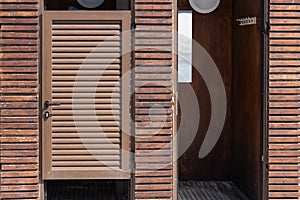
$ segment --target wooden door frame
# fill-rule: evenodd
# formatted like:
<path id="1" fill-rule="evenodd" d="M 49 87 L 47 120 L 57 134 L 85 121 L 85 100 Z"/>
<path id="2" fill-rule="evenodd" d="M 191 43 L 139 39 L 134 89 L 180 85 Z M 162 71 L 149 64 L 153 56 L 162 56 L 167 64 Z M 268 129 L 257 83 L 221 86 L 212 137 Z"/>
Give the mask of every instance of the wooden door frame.
<path id="1" fill-rule="evenodd" d="M 122 165 L 121 169 L 126 172 L 106 170 L 85 171 L 84 175 L 75 171 L 68 171 L 69 175 L 65 175 L 65 171 L 50 172 L 52 167 L 46 162 L 51 160 L 51 135 L 45 133 L 51 126 L 51 119 L 43 123 L 43 114 L 45 110 L 43 103 L 47 100 L 52 100 L 51 93 L 46 91 L 51 91 L 51 86 L 47 83 L 51 83 L 51 68 L 46 66 L 51 66 L 51 58 L 42 56 L 42 67 L 41 80 L 42 84 L 41 99 L 41 111 L 42 115 L 40 120 L 42 125 L 42 154 L 41 152 L 42 160 L 42 180 L 56 180 L 58 176 L 60 180 L 83 179 L 130 179 L 131 177 L 130 170 L 129 155 L 122 154 Z M 97 20 L 122 21 L 121 32 L 130 30 L 131 11 L 116 11 L 117 15 L 111 14 L 115 11 L 43 11 L 42 18 L 42 48 L 41 55 L 51 55 L 51 45 L 50 40 L 46 40 L 45 38 L 49 38 L 51 33 L 51 22 L 53 19 L 64 20 L 66 15 L 71 16 L 73 20 Z M 131 65 L 130 60 L 130 41 L 130 34 L 124 34 L 122 37 L 122 52 L 125 52 L 121 59 L 122 65 L 122 74 L 125 74 L 129 70 Z M 130 152 L 129 140 L 130 136 L 122 130 L 122 149 Z M 123 116 L 124 110 L 122 105 L 122 127 L 124 122 L 128 122 L 127 115 Z M 122 83 L 122 91 L 128 91 L 128 86 Z M 86 15 L 88 13 L 94 17 L 92 18 Z M 47 109 L 51 114 L 51 107 Z M 101 15 L 101 19 L 99 19 L 99 12 Z M 125 102 L 122 97 L 122 104 Z"/>
<path id="2" fill-rule="evenodd" d="M 262 76 L 261 74 L 262 80 L 261 86 L 262 96 L 262 109 L 261 113 L 262 119 L 261 132 L 262 136 L 261 137 L 261 153 L 262 157 L 261 168 L 261 178 L 260 183 L 261 191 L 260 189 L 261 195 L 261 200 L 268 200 L 268 129 L 269 131 L 268 123 L 269 115 L 268 117 L 269 109 L 268 107 L 269 85 L 268 86 L 269 79 L 269 36 L 268 32 L 269 26 L 269 14 L 270 4 L 269 0 L 261 0 L 261 58 L 261 70 Z"/>
<path id="3" fill-rule="evenodd" d="M 173 76 L 174 83 L 173 96 L 174 96 L 173 100 L 174 106 L 173 121 L 173 199 L 176 200 L 178 199 L 179 170 L 178 159 L 179 161 L 178 152 L 178 146 L 179 148 L 178 142 L 177 129 L 178 129 L 177 125 L 178 111 L 178 79 L 177 75 L 178 69 L 178 57 L 177 50 L 178 46 L 177 42 L 178 37 L 177 32 L 178 34 L 178 2 L 174 0 L 173 7 L 174 18 L 173 33 L 174 31 L 173 38 L 173 53 L 174 51 L 173 55 L 173 61 L 174 68 L 173 70 L 177 73 L 174 73 L 174 78 Z M 174 160 L 175 157 L 176 160 Z"/>

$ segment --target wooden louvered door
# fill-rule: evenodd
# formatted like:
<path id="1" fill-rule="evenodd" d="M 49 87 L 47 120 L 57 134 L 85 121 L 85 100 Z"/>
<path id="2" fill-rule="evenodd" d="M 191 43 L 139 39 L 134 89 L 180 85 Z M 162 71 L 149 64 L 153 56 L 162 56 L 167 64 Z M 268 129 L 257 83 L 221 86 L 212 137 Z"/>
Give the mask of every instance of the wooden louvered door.
<path id="1" fill-rule="evenodd" d="M 130 70 L 130 12 L 126 11 L 75 11 L 55 12 L 47 11 L 43 16 L 43 38 L 42 43 L 43 47 L 42 58 L 42 104 L 43 176 L 44 180 L 63 179 L 129 179 L 129 130 L 122 130 L 123 126 L 129 127 L 125 123 L 129 121 L 129 95 L 130 84 L 123 81 L 122 76 Z"/>

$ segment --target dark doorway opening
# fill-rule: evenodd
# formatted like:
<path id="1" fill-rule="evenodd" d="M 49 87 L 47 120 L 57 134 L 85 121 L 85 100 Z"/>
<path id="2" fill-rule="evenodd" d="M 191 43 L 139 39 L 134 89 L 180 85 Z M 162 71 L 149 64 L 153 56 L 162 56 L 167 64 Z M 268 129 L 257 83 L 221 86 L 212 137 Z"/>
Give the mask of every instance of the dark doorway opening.
<path id="1" fill-rule="evenodd" d="M 125 180 L 85 180 L 83 181 L 75 180 L 67 181 L 46 181 L 45 184 L 45 190 L 46 188 L 45 197 L 46 200 L 68 200 L 66 199 L 75 200 L 93 200 L 97 199 L 106 200 L 129 200 L 129 191 L 130 185 L 129 181 Z"/>
<path id="2" fill-rule="evenodd" d="M 229 0 L 221 1 L 219 7 L 214 11 L 208 14 L 201 14 L 192 9 L 188 0 L 178 0 L 178 10 L 192 11 L 192 37 L 194 41 L 205 49 L 217 66 L 224 83 L 227 101 L 227 110 L 225 123 L 221 135 L 212 151 L 205 157 L 199 157 L 199 152 L 207 135 L 207 131 L 212 123 L 219 122 L 211 122 L 212 110 L 212 102 L 208 87 L 202 75 L 194 68 L 200 56 L 194 45 L 192 54 L 194 67 L 192 71 L 192 83 L 178 83 L 178 98 L 180 104 L 191 105 L 191 97 L 185 88 L 192 87 L 198 100 L 200 113 L 200 120 L 195 121 L 195 117 L 192 113 L 196 109 L 190 106 L 188 110 L 178 110 L 178 125 L 180 130 L 181 121 L 185 119 L 190 126 L 183 132 L 179 132 L 179 153 L 181 147 L 185 147 L 186 139 L 191 133 L 192 124 L 199 122 L 199 127 L 192 143 L 179 159 L 178 163 L 179 177 L 179 196 L 183 192 L 184 186 L 189 185 L 191 191 L 209 192 L 210 196 L 217 195 L 217 191 L 230 192 L 230 187 L 221 187 L 222 189 L 215 190 L 213 185 L 221 182 L 221 186 L 227 183 L 233 184 L 235 188 L 243 192 L 247 198 L 255 200 L 262 199 L 263 187 L 263 163 L 265 159 L 263 155 L 263 150 L 266 146 L 263 137 L 264 118 L 262 114 L 264 100 L 262 96 L 264 92 L 262 77 L 264 73 L 262 59 L 262 38 L 261 25 L 263 21 L 262 14 L 264 10 L 260 1 L 255 2 L 248 0 Z M 246 26 L 242 26 L 237 22 L 241 19 L 255 18 L 256 16 L 257 22 Z M 244 199 L 243 195 L 235 199 Z"/>

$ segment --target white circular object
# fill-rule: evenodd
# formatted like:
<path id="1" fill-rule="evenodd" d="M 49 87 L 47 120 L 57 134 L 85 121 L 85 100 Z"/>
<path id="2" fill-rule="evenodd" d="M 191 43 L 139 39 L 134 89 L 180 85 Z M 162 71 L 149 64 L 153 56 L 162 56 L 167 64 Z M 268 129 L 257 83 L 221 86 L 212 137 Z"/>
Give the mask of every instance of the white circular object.
<path id="1" fill-rule="evenodd" d="M 105 0 L 77 0 L 78 3 L 82 6 L 86 8 L 95 8 L 101 5 L 104 1 Z"/>
<path id="2" fill-rule="evenodd" d="M 189 2 L 192 8 L 199 13 L 205 14 L 209 13 L 213 11 L 219 6 L 220 2 L 220 0 L 189 0 Z"/>

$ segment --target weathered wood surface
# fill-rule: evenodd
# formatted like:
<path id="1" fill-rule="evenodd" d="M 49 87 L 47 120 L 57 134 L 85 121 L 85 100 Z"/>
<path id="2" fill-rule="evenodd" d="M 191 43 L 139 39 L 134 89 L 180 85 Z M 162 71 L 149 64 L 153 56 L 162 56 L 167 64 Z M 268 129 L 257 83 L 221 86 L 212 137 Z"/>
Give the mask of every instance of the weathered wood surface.
<path id="1" fill-rule="evenodd" d="M 227 110 L 225 123 L 218 143 L 208 155 L 203 159 L 199 159 L 199 150 L 203 142 L 210 124 L 212 115 L 211 110 L 211 98 L 206 84 L 201 74 L 198 73 L 196 69 L 193 69 L 192 82 L 190 85 L 194 91 L 199 103 L 200 119 L 200 124 L 193 142 L 190 147 L 179 159 L 179 176 L 181 181 L 198 180 L 226 180 L 230 179 L 230 171 L 232 163 L 232 153 L 231 149 L 233 136 L 231 124 L 232 92 L 232 27 L 232 0 L 221 1 L 219 6 L 214 12 L 204 15 L 193 11 L 193 39 L 207 51 L 216 64 L 224 82 L 226 92 L 227 104 Z M 197 112 L 193 112 L 195 108 L 191 106 L 187 109 L 178 109 L 178 122 L 188 124 L 185 128 L 186 132 L 178 133 L 179 137 L 178 143 L 180 147 L 185 144 L 187 135 L 191 135 Z M 190 92 L 186 90 L 186 83 L 178 83 L 178 96 L 181 105 L 190 105 Z M 192 10 L 189 4 L 189 0 L 178 0 L 178 10 Z M 200 56 L 196 49 L 194 50 L 193 57 L 196 65 L 196 58 Z"/>
<path id="2" fill-rule="evenodd" d="M 118 11 L 117 15 L 109 11 L 72 11 L 65 14 L 61 11 L 53 12 L 46 11 L 43 16 L 42 86 L 42 103 L 48 101 L 60 104 L 51 108 L 42 107 L 42 112 L 50 111 L 51 117 L 46 120 L 43 116 L 42 125 L 42 139 L 43 143 L 42 154 L 43 165 L 42 176 L 43 180 L 94 179 L 117 179 L 130 178 L 128 171 L 129 160 L 126 153 L 129 149 L 129 137 L 122 132 L 121 127 L 128 127 L 125 123 L 129 116 L 125 111 L 125 96 L 126 83 L 121 81 L 121 76 L 128 72 L 130 65 L 130 56 L 126 55 L 128 45 L 131 37 L 121 36 L 121 32 L 130 29 L 130 11 Z M 75 45 L 76 37 L 79 41 Z M 57 45 L 64 42 L 64 46 Z M 121 175 L 122 170 L 124 170 L 124 175 Z M 119 173 L 113 170 L 121 170 Z M 95 43 L 94 47 L 90 43 Z"/>
<path id="3" fill-rule="evenodd" d="M 174 57 L 172 53 L 174 37 L 172 33 L 174 26 L 174 16 L 173 9 L 175 3 L 171 0 L 135 0 L 135 21 L 136 25 L 135 38 L 135 136 L 135 170 L 134 199 L 173 199 L 173 150 L 173 125 L 174 109 L 173 105 L 174 77 Z"/>
<path id="4" fill-rule="evenodd" d="M 39 149 L 38 116 L 38 32 L 38 0 L 1 0 L 0 5 L 1 44 L 0 49 L 0 140 L 0 160 L 1 164 L 0 191 L 0 199 L 38 199 L 39 194 L 38 190 L 39 176 Z"/>
<path id="5" fill-rule="evenodd" d="M 261 147 L 263 146 L 261 126 L 262 128 L 263 119 L 261 111 L 263 107 L 261 98 L 262 84 L 261 78 L 263 73 L 263 63 L 261 63 L 261 30 L 259 25 L 247 26 L 240 26 L 234 21 L 233 30 L 233 79 L 232 86 L 233 90 L 232 95 L 232 113 L 231 117 L 232 131 L 232 157 L 231 176 L 234 183 L 251 199 L 261 199 L 262 184 L 261 161 Z M 234 3 L 233 19 L 241 18 L 247 15 L 254 16 L 261 16 L 261 2 L 249 0 L 236 0 Z"/>
<path id="6" fill-rule="evenodd" d="M 268 152 L 269 156 L 268 160 L 269 164 L 268 183 L 268 193 L 269 199 L 299 199 L 300 195 L 299 179 L 300 175 L 299 171 L 300 141 L 299 137 L 300 135 L 299 125 L 300 119 L 300 114 L 299 110 L 300 106 L 299 96 L 300 92 L 299 71 L 300 73 L 299 62 L 299 44 L 300 14 L 300 1 L 288 0 L 270 0 L 270 22 L 271 26 L 270 35 L 270 51 L 269 55 L 270 59 L 269 64 L 269 129 L 268 136 L 269 148 Z"/>

